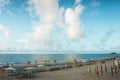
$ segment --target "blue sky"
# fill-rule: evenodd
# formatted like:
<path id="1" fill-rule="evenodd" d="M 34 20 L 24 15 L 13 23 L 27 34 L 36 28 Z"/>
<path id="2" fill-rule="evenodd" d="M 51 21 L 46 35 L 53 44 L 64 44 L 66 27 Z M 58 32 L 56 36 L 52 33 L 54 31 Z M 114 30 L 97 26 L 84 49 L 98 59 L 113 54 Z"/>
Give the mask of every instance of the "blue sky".
<path id="1" fill-rule="evenodd" d="M 120 11 L 119 12 L 120 6 L 120 0 L 0 0 L 0 51 L 3 52 L 55 52 L 62 52 L 66 51 L 79 52 L 111 52 L 115 51 L 116 52 L 120 52 L 120 40 L 119 36 L 120 32 L 120 15 L 119 17 Z"/>

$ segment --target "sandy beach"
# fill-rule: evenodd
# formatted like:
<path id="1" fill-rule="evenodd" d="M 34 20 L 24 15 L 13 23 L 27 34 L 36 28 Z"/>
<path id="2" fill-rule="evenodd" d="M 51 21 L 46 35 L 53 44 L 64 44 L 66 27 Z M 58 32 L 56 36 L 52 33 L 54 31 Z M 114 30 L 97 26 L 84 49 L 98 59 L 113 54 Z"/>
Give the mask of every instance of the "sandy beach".
<path id="1" fill-rule="evenodd" d="M 114 72 L 113 76 L 111 75 L 110 70 L 110 66 L 113 66 L 113 61 L 112 60 L 106 61 L 107 71 L 106 73 L 104 67 L 105 64 L 100 62 L 99 60 L 96 64 L 88 65 L 87 65 L 76 67 L 75 66 L 71 68 L 58 70 L 53 71 L 37 72 L 35 77 L 33 78 L 20 78 L 16 76 L 8 76 L 7 73 L 3 72 L 0 72 L 0 80 L 120 80 L 120 70 L 115 74 L 114 70 L 113 72 Z M 99 74 L 97 75 L 95 70 L 95 66 L 98 66 L 98 70 Z M 100 69 L 101 63 L 103 67 L 103 75 L 100 70 Z M 90 67 L 90 71 L 92 72 L 88 72 L 88 67 Z"/>

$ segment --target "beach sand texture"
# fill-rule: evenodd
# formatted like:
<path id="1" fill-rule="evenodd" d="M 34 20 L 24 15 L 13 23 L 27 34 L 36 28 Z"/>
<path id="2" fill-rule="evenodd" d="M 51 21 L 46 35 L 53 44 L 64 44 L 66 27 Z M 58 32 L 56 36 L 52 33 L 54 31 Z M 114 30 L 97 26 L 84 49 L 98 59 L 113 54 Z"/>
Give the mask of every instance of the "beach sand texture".
<path id="1" fill-rule="evenodd" d="M 68 68 L 70 69 L 65 69 L 54 71 L 41 72 L 37 73 L 35 78 L 19 78 L 15 76 L 6 76 L 8 75 L 4 73 L 0 73 L 0 80 L 120 80 L 120 71 L 115 74 L 112 76 L 110 72 L 110 66 L 114 65 L 113 64 L 113 61 L 107 61 L 106 64 L 108 72 L 105 72 L 104 65 L 105 64 L 101 64 L 103 65 L 103 73 L 102 75 L 100 71 L 100 67 L 101 63 L 98 62 L 97 64 L 90 65 L 90 69 L 91 71 L 92 72 L 88 73 L 88 68 L 89 66 L 87 65 L 78 67 Z M 97 77 L 95 70 L 95 69 L 95 65 L 97 65 L 99 70 L 99 73 Z"/>

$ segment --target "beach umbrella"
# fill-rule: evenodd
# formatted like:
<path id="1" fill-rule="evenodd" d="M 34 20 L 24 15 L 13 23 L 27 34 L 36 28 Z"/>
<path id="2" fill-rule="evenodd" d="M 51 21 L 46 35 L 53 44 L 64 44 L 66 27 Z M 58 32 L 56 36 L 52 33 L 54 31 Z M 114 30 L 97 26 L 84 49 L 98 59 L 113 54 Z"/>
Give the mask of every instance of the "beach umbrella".
<path id="1" fill-rule="evenodd" d="M 10 67 L 8 68 L 4 69 L 10 71 L 16 70 L 15 69 L 15 68 Z"/>
<path id="2" fill-rule="evenodd" d="M 37 67 L 43 67 L 45 65 L 37 65 Z"/>
<path id="3" fill-rule="evenodd" d="M 37 68 L 35 67 L 27 67 L 23 69 L 27 70 L 35 70 Z"/>

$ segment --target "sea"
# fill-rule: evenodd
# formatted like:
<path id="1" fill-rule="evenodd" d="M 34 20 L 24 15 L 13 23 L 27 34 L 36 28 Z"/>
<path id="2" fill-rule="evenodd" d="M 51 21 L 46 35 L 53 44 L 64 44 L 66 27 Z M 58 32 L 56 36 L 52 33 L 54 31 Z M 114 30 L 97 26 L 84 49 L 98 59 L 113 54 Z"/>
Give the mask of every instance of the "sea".
<path id="1" fill-rule="evenodd" d="M 79 61 L 84 60 L 89 60 L 100 59 L 107 58 L 111 57 L 120 56 L 120 54 L 106 54 L 108 53 L 102 54 L 104 53 L 100 54 L 101 53 L 97 54 L 17 54 L 13 53 L 15 54 L 0 54 L 0 65 L 4 65 L 9 63 L 10 64 L 20 64 L 27 63 L 29 61 L 34 64 L 34 63 L 38 62 L 38 63 L 46 61 L 53 62 L 55 60 L 58 62 L 71 61 L 75 59 Z"/>

